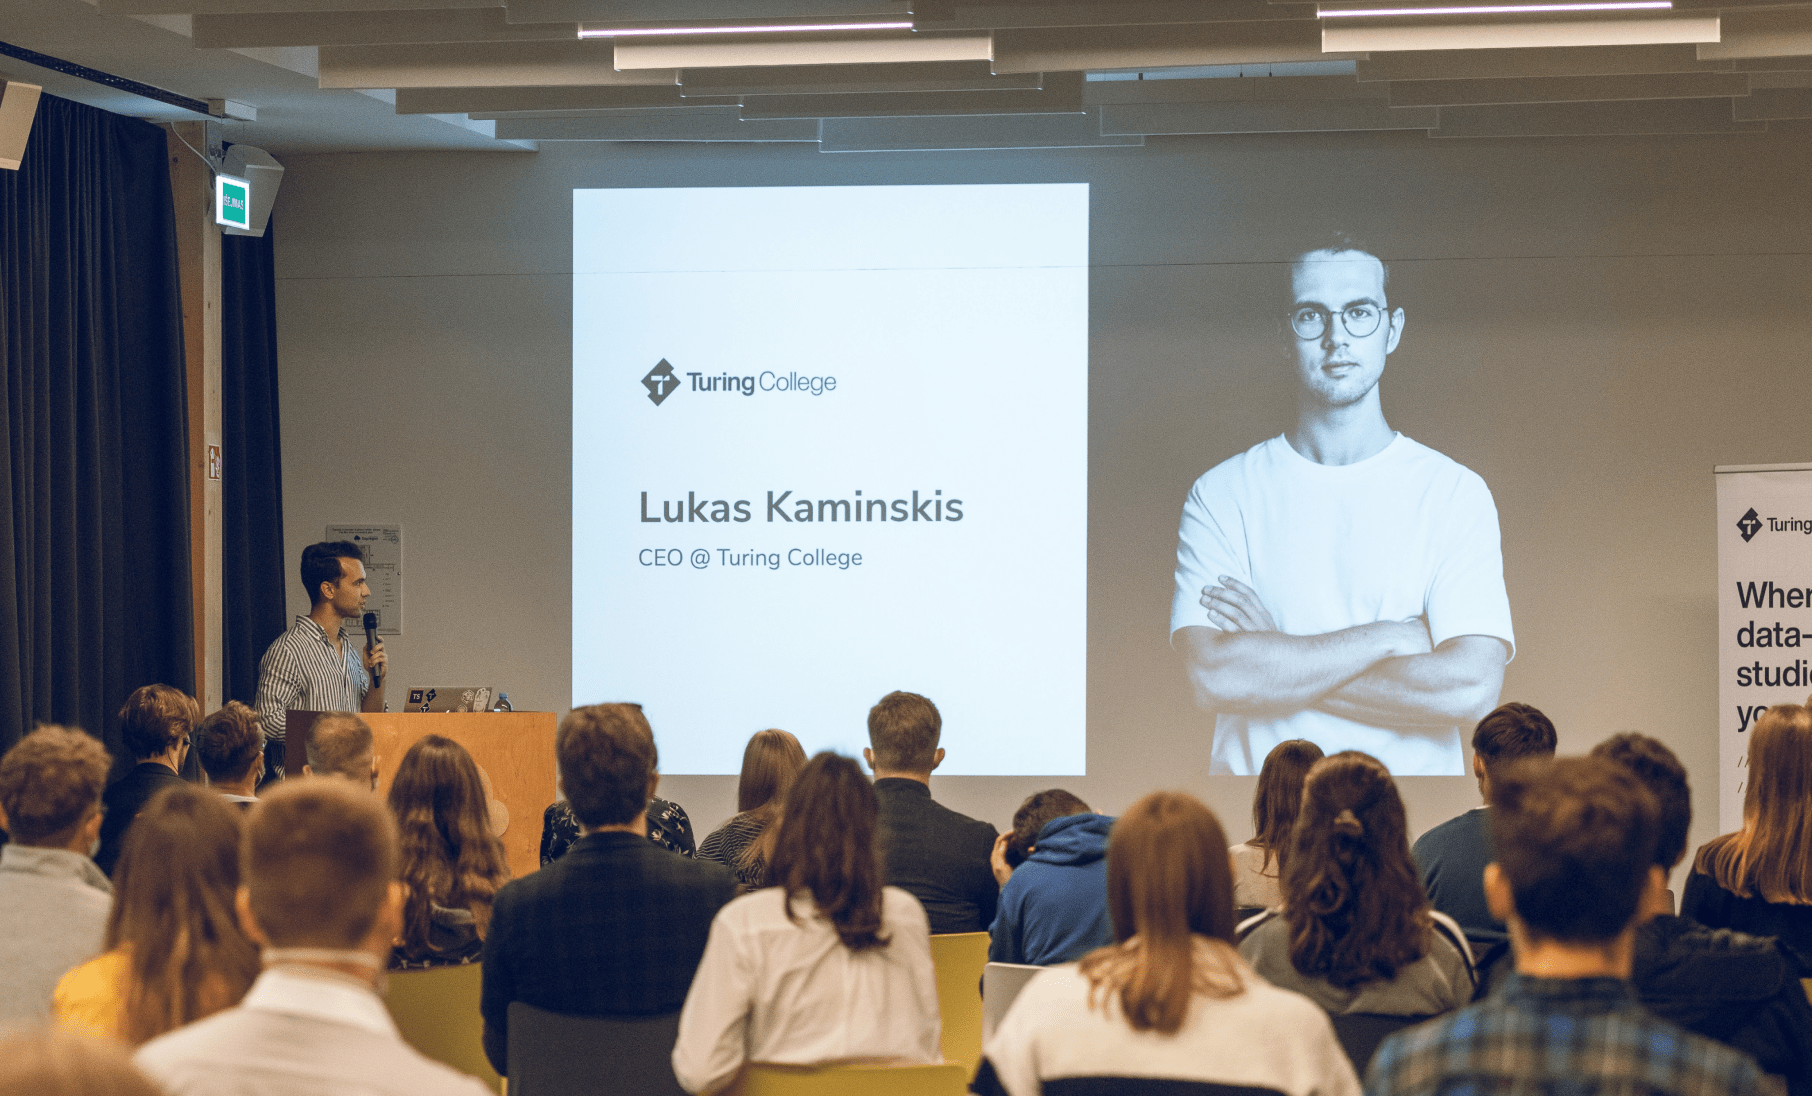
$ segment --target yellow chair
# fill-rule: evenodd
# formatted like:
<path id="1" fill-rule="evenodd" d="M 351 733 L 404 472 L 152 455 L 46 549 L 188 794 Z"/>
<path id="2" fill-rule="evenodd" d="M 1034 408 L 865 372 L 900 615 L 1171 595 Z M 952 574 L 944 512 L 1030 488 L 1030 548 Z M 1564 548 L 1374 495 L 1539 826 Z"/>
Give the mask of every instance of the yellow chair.
<path id="1" fill-rule="evenodd" d="M 974 1074 L 980 1063 L 983 1023 L 981 982 L 988 955 L 989 933 L 975 933 L 932 935 L 930 939 L 942 1025 L 941 1051 L 947 1063 L 958 1063 L 964 1070 L 965 1080 Z"/>
<path id="2" fill-rule="evenodd" d="M 482 1044 L 483 1021 L 479 1011 L 482 965 L 474 964 L 389 973 L 385 1003 L 404 1040 L 426 1056 L 479 1079 L 494 1091 L 503 1092 L 502 1082 L 486 1059 Z"/>
<path id="3" fill-rule="evenodd" d="M 959 1063 L 943 1062 L 938 1064 L 878 1065 L 858 1064 L 823 1067 L 801 1067 L 751 1063 L 746 1067 L 734 1091 L 735 1096 L 963 1096 L 967 1090 L 967 1077 Z"/>

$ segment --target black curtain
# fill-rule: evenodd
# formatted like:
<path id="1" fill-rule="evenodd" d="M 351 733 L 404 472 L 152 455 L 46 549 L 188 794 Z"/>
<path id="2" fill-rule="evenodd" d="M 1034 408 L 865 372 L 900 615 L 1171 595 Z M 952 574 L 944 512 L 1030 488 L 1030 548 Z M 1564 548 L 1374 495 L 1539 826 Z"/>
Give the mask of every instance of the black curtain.
<path id="1" fill-rule="evenodd" d="M 273 223 L 262 237 L 223 236 L 222 383 L 224 642 L 224 697 L 252 704 L 255 698 L 259 661 L 271 642 L 287 627 L 278 406 Z"/>
<path id="2" fill-rule="evenodd" d="M 20 170 L 0 172 L 0 347 L 4 353 L 4 414 L 0 416 L 0 520 L 9 535 L 0 540 L 0 748 L 8 747 L 37 722 L 73 723 L 99 735 L 120 755 L 116 711 L 134 687 L 160 681 L 194 693 L 185 373 L 176 241 L 164 132 L 151 124 L 47 96 L 42 97 Z"/>

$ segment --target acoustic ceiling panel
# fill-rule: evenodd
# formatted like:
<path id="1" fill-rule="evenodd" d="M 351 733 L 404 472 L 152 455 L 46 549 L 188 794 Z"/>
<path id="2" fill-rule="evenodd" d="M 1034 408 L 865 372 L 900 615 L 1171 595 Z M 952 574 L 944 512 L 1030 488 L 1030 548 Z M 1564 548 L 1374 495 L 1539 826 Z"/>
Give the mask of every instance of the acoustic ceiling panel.
<path id="1" fill-rule="evenodd" d="M 1089 81 L 1085 86 L 1083 99 L 1090 104 L 1224 102 L 1272 100 L 1387 99 L 1392 85 L 1380 83 L 1359 83 L 1350 76 L 1287 76 L 1283 77 Z"/>
<path id="2" fill-rule="evenodd" d="M 1733 104 L 1734 117 L 1739 121 L 1766 120 L 1812 119 L 1812 88 L 1776 88 L 1753 90 L 1750 96 Z"/>
<path id="3" fill-rule="evenodd" d="M 295 12 L 268 14 L 197 14 L 191 19 L 192 38 L 197 48 L 218 48 L 511 41 L 576 39 L 576 23 L 508 24 L 503 9 L 494 7 L 353 12 Z"/>
<path id="4" fill-rule="evenodd" d="M 992 74 L 988 60 L 821 66 L 785 66 L 684 69 L 680 74 L 683 95 L 795 95 L 933 91 L 1033 90 L 1042 87 L 1041 73 Z"/>
<path id="5" fill-rule="evenodd" d="M 1075 80 L 1075 88 L 1023 91 L 888 93 L 841 95 L 751 96 L 744 101 L 739 116 L 745 118 L 919 117 L 926 116 L 1084 114 L 1079 78 Z"/>
<path id="6" fill-rule="evenodd" d="M 398 88 L 395 92 L 395 109 L 397 114 L 488 114 L 527 111 L 559 111 L 613 109 L 710 104 L 735 105 L 736 99 L 685 99 L 680 93 L 680 88 L 671 84 L 646 86 L 557 87 L 498 87 Z"/>
<path id="7" fill-rule="evenodd" d="M 1020 149 L 1027 148 L 1068 148 L 1143 145 L 1143 136 L 1105 136 L 1100 133 L 1098 119 L 1091 115 L 1042 115 L 1021 118 L 997 117 L 898 119 L 824 119 L 819 151 L 830 152 Z"/>
<path id="8" fill-rule="evenodd" d="M 1513 17 L 1432 19 L 1418 22 L 1407 18 L 1386 20 L 1324 19 L 1321 24 L 1321 48 L 1330 53 L 1590 47 L 1717 42 L 1719 35 L 1719 18 L 1715 13 L 1637 18 L 1554 18 L 1534 21 Z"/>
<path id="9" fill-rule="evenodd" d="M 1430 135 L 1438 137 L 1572 136 L 1605 136 L 1675 134 L 1712 134 L 1762 132 L 1767 123 L 1734 120 L 1731 99 L 1706 99 L 1600 103 L 1560 103 L 1521 105 L 1440 107 L 1440 125 Z"/>
<path id="10" fill-rule="evenodd" d="M 672 69 L 753 66 L 829 65 L 987 60 L 993 43 L 987 35 L 922 35 L 902 32 L 871 35 L 830 35 L 818 37 L 764 35 L 729 39 L 634 38 L 616 41 L 616 66 L 621 69 Z"/>
<path id="11" fill-rule="evenodd" d="M 508 16 L 511 22 L 571 21 L 576 22 L 646 21 L 651 22 L 711 21 L 741 19 L 834 18 L 848 16 L 908 16 L 908 0 L 507 0 Z"/>
<path id="12" fill-rule="evenodd" d="M 1743 73 L 1691 73 L 1687 74 L 1592 77 L 1557 77 L 1516 79 L 1407 81 L 1389 84 L 1389 101 L 1393 107 L 1506 104 L 1702 98 L 1749 95 L 1749 78 Z"/>
<path id="13" fill-rule="evenodd" d="M 1265 0 L 1128 0 L 1118 3 L 1093 2 L 914 4 L 913 19 L 919 30 L 966 29 L 1017 29 L 1169 24 L 1285 19 L 1312 20 L 1317 18 L 1315 3 L 1270 3 Z"/>
<path id="14" fill-rule="evenodd" d="M 1812 55 L 1812 9 L 1797 8 L 1772 11 L 1752 11 L 1732 12 L 1725 16 L 1725 31 L 1721 41 L 1700 45 L 1697 55 L 1703 60 L 1721 60 Z"/>
<path id="15" fill-rule="evenodd" d="M 1706 62 L 1699 60 L 1693 45 L 1651 45 L 1619 47 L 1580 47 L 1549 49 L 1503 49 L 1470 51 L 1390 52 L 1356 62 L 1356 77 L 1361 82 L 1411 80 L 1513 78 L 1676 73 L 1731 70 L 1729 62 Z"/>
<path id="16" fill-rule="evenodd" d="M 677 70 L 645 70 L 618 72 L 613 63 L 613 52 L 609 41 L 573 41 L 470 44 L 322 46 L 319 52 L 319 85 L 324 88 L 381 88 L 636 85 L 678 84 Z"/>
<path id="17" fill-rule="evenodd" d="M 98 0 L 99 11 L 105 15 L 207 14 L 236 14 L 314 12 L 373 12 L 395 10 L 501 8 L 504 0 Z"/>
<path id="18" fill-rule="evenodd" d="M 1351 55 L 1323 53 L 1317 24 L 1299 21 L 1250 21 L 1149 26 L 1115 26 L 1069 29 L 1002 30 L 994 34 L 994 71 L 1008 72 L 1134 69 L 1344 59 Z"/>
<path id="19" fill-rule="evenodd" d="M 1427 130 L 1438 124 L 1437 111 L 1433 108 L 1392 109 L 1385 100 L 1337 100 L 1321 102 L 1285 101 L 1109 105 L 1101 107 L 1103 134 L 1179 135 L 1304 132 Z"/>
<path id="20" fill-rule="evenodd" d="M 814 142 L 820 138 L 818 121 L 740 121 L 733 108 L 695 108 L 650 112 L 621 112 L 591 117 L 502 117 L 495 122 L 498 139 L 553 141 Z"/>

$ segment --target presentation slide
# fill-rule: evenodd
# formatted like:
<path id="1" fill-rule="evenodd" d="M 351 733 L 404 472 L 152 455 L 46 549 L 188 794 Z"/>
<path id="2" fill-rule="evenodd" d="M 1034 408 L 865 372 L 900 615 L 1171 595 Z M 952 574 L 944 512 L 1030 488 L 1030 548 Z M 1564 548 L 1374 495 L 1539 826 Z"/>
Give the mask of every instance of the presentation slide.
<path id="1" fill-rule="evenodd" d="M 658 730 L 667 774 L 736 774 L 749 734 L 769 725 L 795 732 L 807 749 L 861 753 L 867 708 L 890 689 L 930 695 L 961 742 L 939 773 L 965 775 L 1085 773 L 1088 474 L 1088 186 L 1084 184 L 574 190 L 573 227 L 573 704 L 635 699 Z"/>

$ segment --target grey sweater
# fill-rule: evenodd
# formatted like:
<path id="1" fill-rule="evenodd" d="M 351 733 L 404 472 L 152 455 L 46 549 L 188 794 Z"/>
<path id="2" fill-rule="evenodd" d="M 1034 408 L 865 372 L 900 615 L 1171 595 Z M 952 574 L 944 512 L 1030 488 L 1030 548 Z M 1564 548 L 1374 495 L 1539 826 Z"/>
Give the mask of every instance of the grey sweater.
<path id="1" fill-rule="evenodd" d="M 1457 923 L 1435 911 L 1437 927 L 1431 933 L 1422 958 L 1398 970 L 1394 979 L 1368 983 L 1354 989 L 1345 989 L 1295 970 L 1290 957 L 1289 926 L 1280 913 L 1266 912 L 1241 925 L 1239 952 L 1265 979 L 1274 985 L 1307 996 L 1331 1015 L 1366 1014 L 1406 1017 L 1430 1017 L 1457 1009 L 1471 1002 L 1474 986 L 1470 955 L 1463 950 L 1466 941 Z"/>
<path id="2" fill-rule="evenodd" d="M 10 845 L 0 848 L 0 923 L 9 928 L 0 938 L 0 981 L 7 989 L 0 997 L 0 1023 L 15 1021 L 38 1022 L 49 1018 L 53 990 L 65 972 L 101 953 L 113 892 L 107 878 L 90 858 L 69 850 Z"/>

